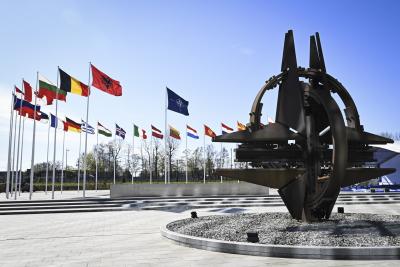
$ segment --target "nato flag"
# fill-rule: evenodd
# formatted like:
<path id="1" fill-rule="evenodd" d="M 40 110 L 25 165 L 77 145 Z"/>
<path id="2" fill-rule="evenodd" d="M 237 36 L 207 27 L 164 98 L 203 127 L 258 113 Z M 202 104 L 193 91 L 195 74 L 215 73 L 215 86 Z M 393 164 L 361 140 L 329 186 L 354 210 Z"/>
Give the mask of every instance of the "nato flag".
<path id="1" fill-rule="evenodd" d="M 189 102 L 184 99 L 171 90 L 167 87 L 168 101 L 168 109 L 187 116 L 189 115 L 188 108 Z"/>

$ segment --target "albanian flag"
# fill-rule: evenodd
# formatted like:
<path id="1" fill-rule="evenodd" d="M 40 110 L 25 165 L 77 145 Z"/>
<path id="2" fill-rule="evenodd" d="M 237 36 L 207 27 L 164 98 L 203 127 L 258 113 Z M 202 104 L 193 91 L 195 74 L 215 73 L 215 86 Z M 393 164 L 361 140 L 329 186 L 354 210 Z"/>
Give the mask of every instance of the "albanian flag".
<path id="1" fill-rule="evenodd" d="M 104 73 L 99 70 L 93 65 L 91 63 L 91 68 L 93 77 L 92 86 L 93 86 L 105 92 L 115 96 L 121 96 L 122 94 L 122 88 L 119 81 L 113 79 Z"/>

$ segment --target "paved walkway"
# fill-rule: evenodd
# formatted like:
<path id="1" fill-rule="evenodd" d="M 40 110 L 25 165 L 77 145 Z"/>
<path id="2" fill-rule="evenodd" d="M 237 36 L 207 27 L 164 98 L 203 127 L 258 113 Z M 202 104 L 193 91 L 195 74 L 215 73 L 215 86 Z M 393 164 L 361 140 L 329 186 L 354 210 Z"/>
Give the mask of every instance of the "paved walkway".
<path id="1" fill-rule="evenodd" d="M 0 216 L 0 266 L 147 266 L 259 266 L 269 265 L 276 266 L 370 266 L 394 266 L 399 265 L 400 261 L 341 261 L 270 258 L 229 254 L 200 250 L 179 246 L 162 237 L 159 232 L 159 227 L 173 220 L 190 217 L 190 210 L 179 213 L 162 211 L 152 211 L 137 210 L 139 211 L 80 213 L 43 214 L 27 215 L 12 215 Z M 345 205 L 345 212 L 363 212 L 387 214 L 400 214 L 400 204 L 377 204 L 363 205 Z M 239 210 L 246 212 L 284 211 L 285 207 L 252 207 Z M 199 216 L 214 214 L 226 214 L 232 211 L 221 209 L 206 209 L 197 210 Z"/>

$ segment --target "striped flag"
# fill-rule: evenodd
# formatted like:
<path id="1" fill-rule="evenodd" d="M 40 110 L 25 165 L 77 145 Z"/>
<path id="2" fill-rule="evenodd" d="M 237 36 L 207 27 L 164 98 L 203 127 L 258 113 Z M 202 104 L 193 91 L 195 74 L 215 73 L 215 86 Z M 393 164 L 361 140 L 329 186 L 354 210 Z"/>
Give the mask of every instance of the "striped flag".
<path id="1" fill-rule="evenodd" d="M 50 126 L 54 128 L 63 129 L 63 121 L 59 119 L 59 118 L 54 115 L 50 113 Z"/>
<path id="2" fill-rule="evenodd" d="M 197 131 L 193 128 L 188 125 L 187 126 L 187 136 L 188 136 L 195 139 L 199 139 L 199 137 Z"/>
<path id="3" fill-rule="evenodd" d="M 223 134 L 231 133 L 233 130 L 232 128 L 223 123 L 221 123 L 222 133 Z"/>
<path id="4" fill-rule="evenodd" d="M 116 136 L 120 136 L 121 138 L 125 139 L 126 131 L 121 127 L 116 124 Z"/>
<path id="5" fill-rule="evenodd" d="M 81 129 L 83 132 L 87 132 L 89 134 L 95 134 L 95 130 L 94 127 L 93 127 L 87 123 L 85 121 L 81 120 Z"/>
<path id="6" fill-rule="evenodd" d="M 160 130 L 154 126 L 152 124 L 151 126 L 152 132 L 152 136 L 160 139 L 163 139 L 163 135 L 161 131 L 162 130 Z"/>
<path id="7" fill-rule="evenodd" d="M 74 132 L 80 133 L 81 131 L 81 124 L 78 123 L 67 117 L 64 123 L 64 131 L 71 132 L 71 131 Z"/>
<path id="8" fill-rule="evenodd" d="M 180 133 L 177 129 L 169 125 L 170 133 L 170 137 L 180 140 L 181 140 Z"/>
<path id="9" fill-rule="evenodd" d="M 141 137 L 143 139 L 147 139 L 146 131 L 145 130 L 140 128 L 136 125 L 134 123 L 134 136 L 137 137 Z"/>
<path id="10" fill-rule="evenodd" d="M 58 98 L 57 99 L 65 102 L 67 93 L 63 90 L 59 90 L 56 85 L 53 84 L 53 83 L 43 76 L 39 74 L 39 90 L 36 96 L 42 99 L 45 96 L 47 105 L 52 105 L 54 99 Z"/>
<path id="11" fill-rule="evenodd" d="M 89 89 L 87 85 L 81 82 L 68 74 L 61 69 L 59 67 L 60 86 L 60 90 L 87 97 L 90 94 Z"/>
<path id="12" fill-rule="evenodd" d="M 145 139 L 143 140 L 147 139 L 146 131 L 143 129 L 142 130 L 142 139 Z"/>
<path id="13" fill-rule="evenodd" d="M 104 126 L 100 123 L 98 121 L 97 128 L 98 134 L 99 134 L 103 135 L 107 137 L 111 137 L 112 135 L 111 131 Z"/>

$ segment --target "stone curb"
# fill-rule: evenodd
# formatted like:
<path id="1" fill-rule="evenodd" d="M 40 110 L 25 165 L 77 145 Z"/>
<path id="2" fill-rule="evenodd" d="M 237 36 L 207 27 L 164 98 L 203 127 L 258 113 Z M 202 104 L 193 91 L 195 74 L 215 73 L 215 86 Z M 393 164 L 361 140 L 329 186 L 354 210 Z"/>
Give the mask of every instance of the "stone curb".
<path id="1" fill-rule="evenodd" d="M 332 259 L 355 260 L 396 260 L 400 259 L 400 247 L 338 247 L 296 246 L 274 245 L 259 244 L 239 242 L 234 242 L 211 239 L 197 237 L 185 235 L 168 230 L 166 226 L 162 226 L 160 230 L 162 236 L 171 240 L 183 246 L 207 250 L 217 252 L 258 256 L 288 258 L 313 259 Z"/>

